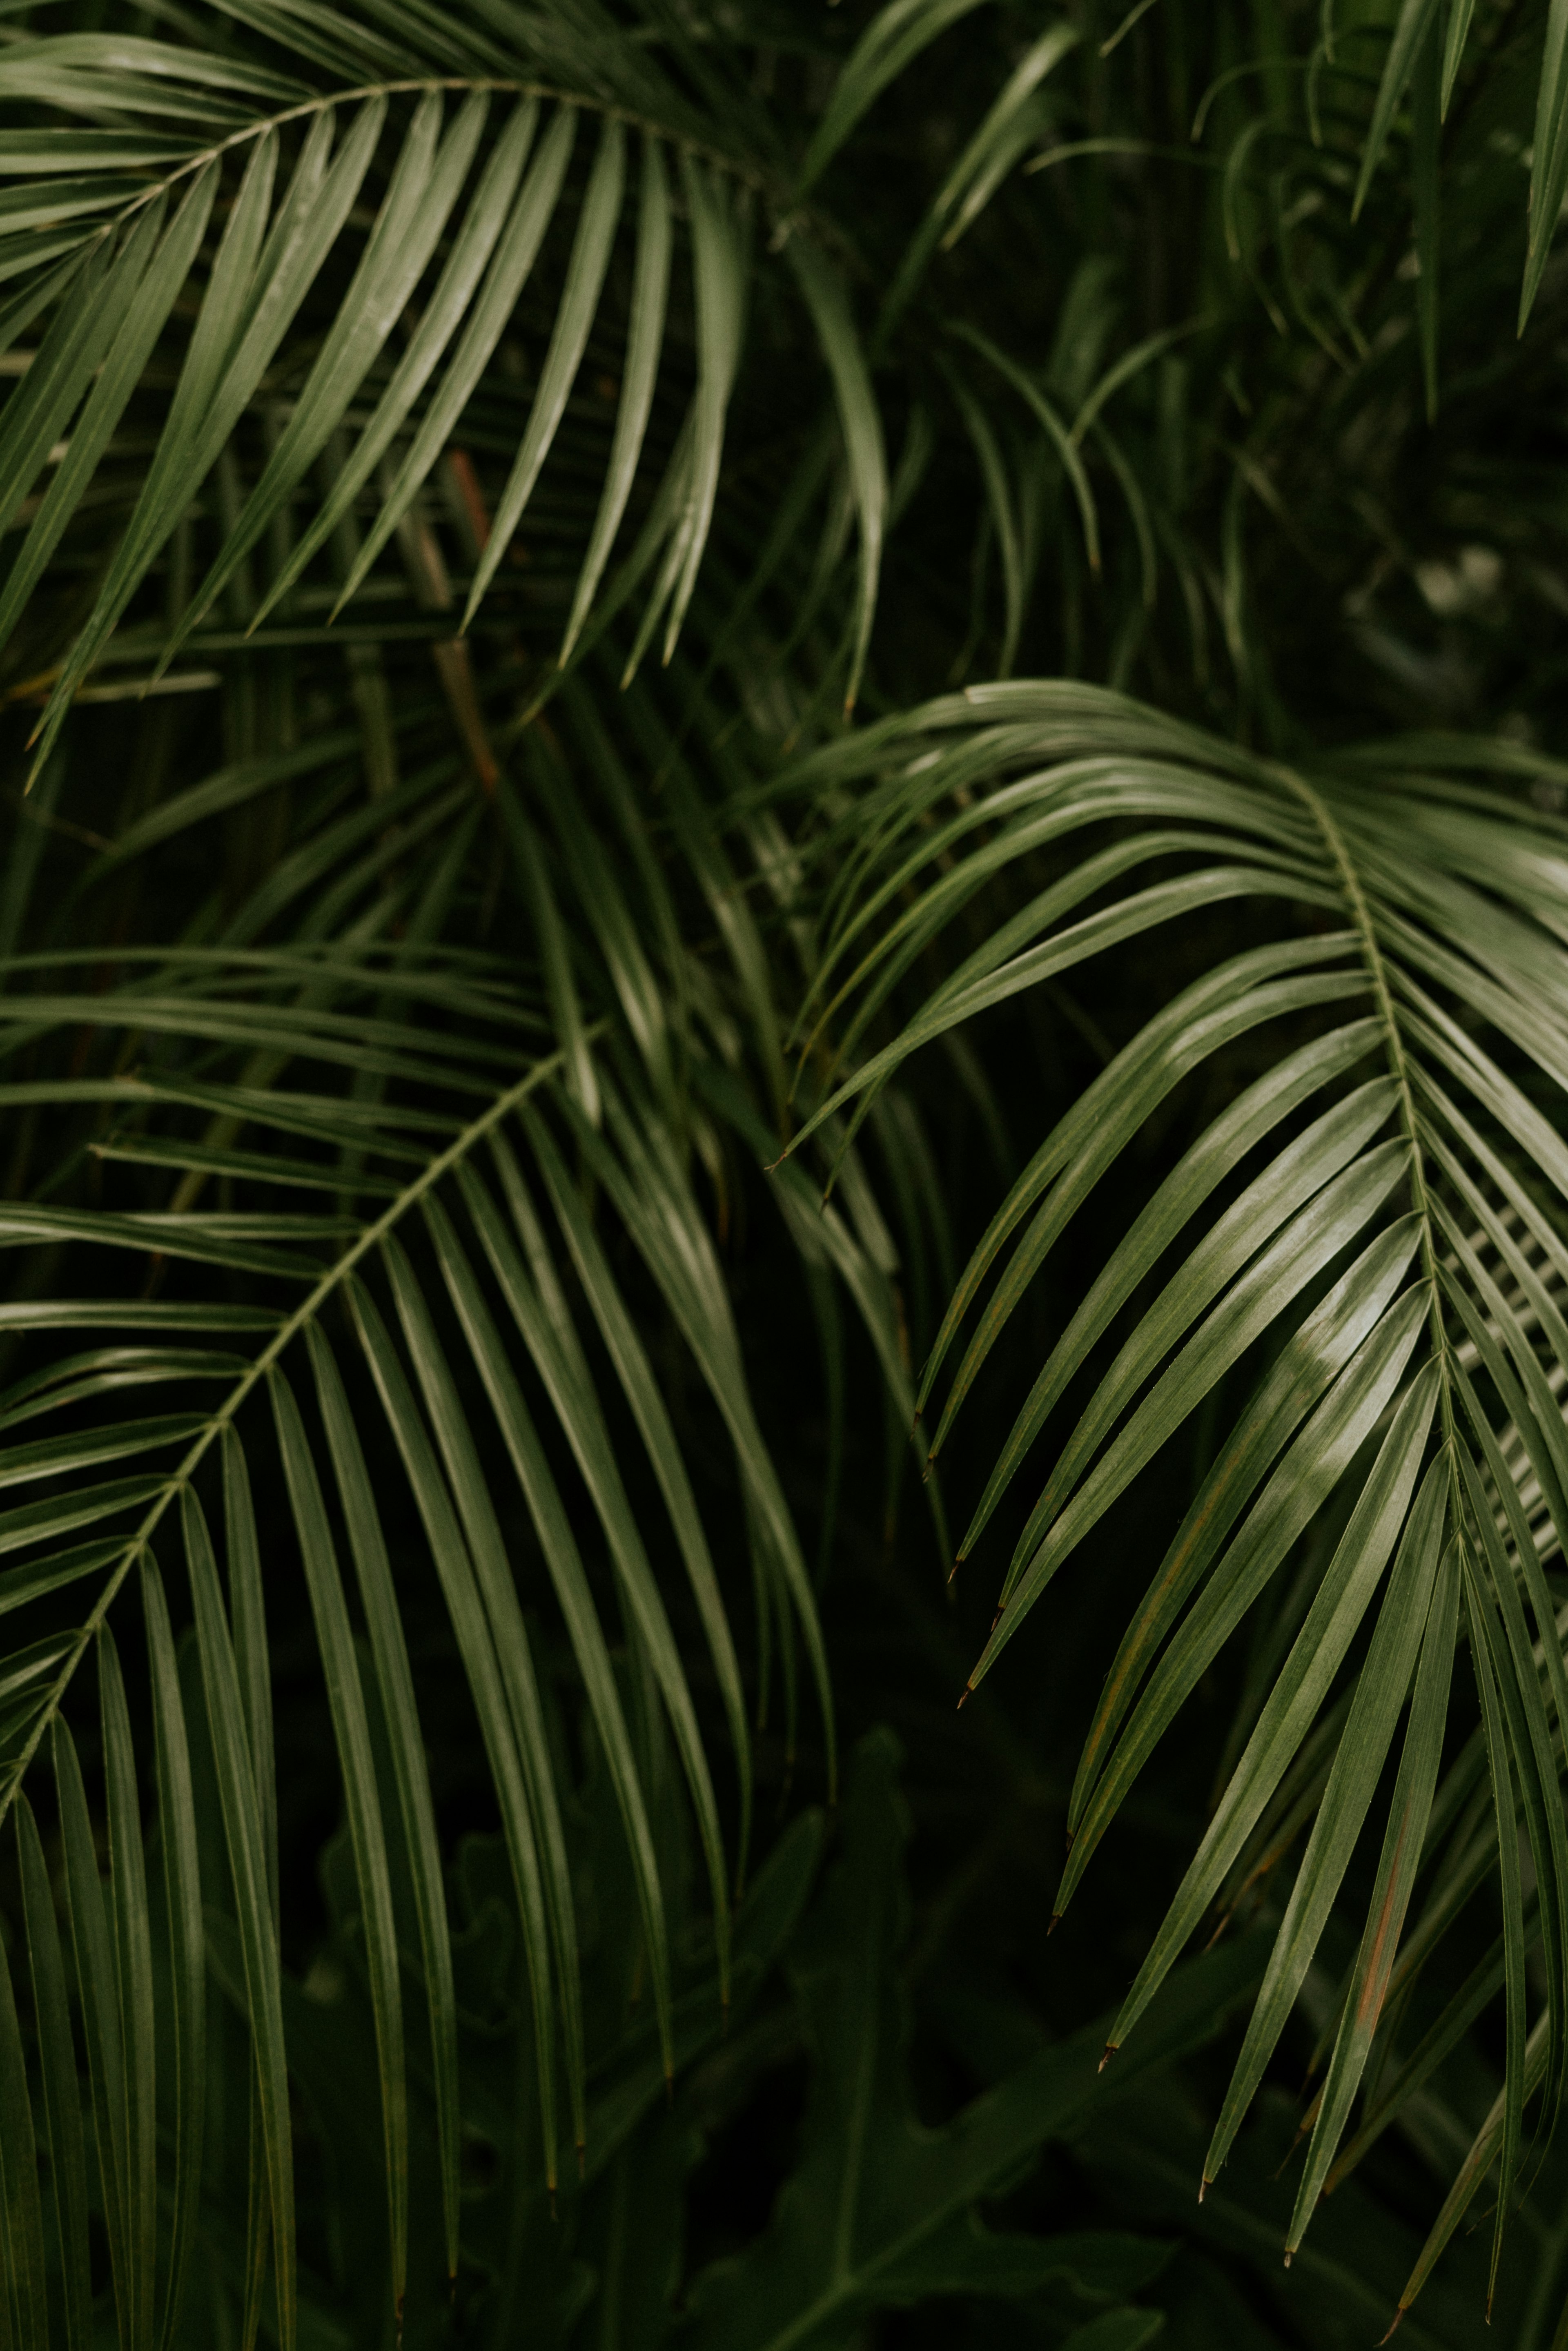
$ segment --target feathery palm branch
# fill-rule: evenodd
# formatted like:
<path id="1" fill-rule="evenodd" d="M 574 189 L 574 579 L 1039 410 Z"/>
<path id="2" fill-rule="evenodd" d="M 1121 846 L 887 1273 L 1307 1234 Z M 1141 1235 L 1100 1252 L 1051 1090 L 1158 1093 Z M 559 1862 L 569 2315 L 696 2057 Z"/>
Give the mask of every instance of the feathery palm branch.
<path id="1" fill-rule="evenodd" d="M 411 1501 L 450 1614 L 504 1823 L 534 1996 L 543 2166 L 552 2180 L 562 2130 L 581 2140 L 585 2076 L 571 1887 L 548 1710 L 511 1565 L 517 1547 L 471 1417 L 480 1391 L 523 1502 L 620 1806 L 665 2062 L 671 2062 L 670 1953 L 648 1788 L 597 1596 L 520 1367 L 566 1446 L 612 1563 L 616 1607 L 680 1759 L 708 1868 L 721 1989 L 727 1970 L 727 1877 L 745 1865 L 749 1736 L 726 1595 L 664 1394 L 584 1189 L 608 1203 L 729 1431 L 762 1615 L 787 1665 L 801 1639 L 832 1732 L 810 1578 L 753 1405 L 723 1276 L 672 1129 L 674 1059 L 693 1040 L 672 1020 L 600 840 L 567 830 L 567 872 L 601 925 L 628 1047 L 580 1012 L 553 1050 L 542 1006 L 572 975 L 535 965 L 427 944 L 444 923 L 473 828 L 460 824 L 399 942 L 386 942 L 377 870 L 415 851 L 426 813 L 408 793 L 371 809 L 382 841 L 365 857 L 366 825 L 329 820 L 302 844 L 318 901 L 371 899 L 371 917 L 322 944 L 190 946 L 134 958 L 123 985 L 83 995 L 72 953 L 14 959 L 7 1059 L 88 1031 L 101 1074 L 5 1081 L 8 1110 L 76 1118 L 105 1183 L 138 1198 L 174 1183 L 168 1208 L 13 1202 L 4 1218 L 12 1246 L 99 1245 L 152 1268 L 146 1280 L 0 1308 L 0 1330 L 89 1338 L 6 1391 L 6 1483 L 48 1482 L 50 1499 L 12 1510 L 0 1541 L 27 1556 L 5 1577 L 5 1611 L 70 1597 L 70 1621 L 8 1654 L 0 1806 L 16 1813 L 34 1907 L 47 1882 L 24 1782 L 37 1759 L 53 1759 L 95 2095 L 117 2305 L 133 2335 L 152 2292 L 159 2197 L 148 1894 L 136 1833 L 141 1802 L 110 1613 L 141 1605 L 153 1700 L 179 2108 L 166 2309 L 177 2310 L 196 2218 L 203 2105 L 204 1900 L 233 1910 L 256 2049 L 258 2116 L 282 2327 L 290 2325 L 290 2137 L 278 1982 L 276 1818 L 263 1572 L 251 1460 L 264 1395 L 324 1668 L 358 1874 L 381 2060 L 394 2293 L 403 2293 L 407 1995 L 401 1987 L 397 1907 L 412 1907 L 437 2094 L 448 2259 L 455 2264 L 459 2154 L 450 1939 L 428 1767 L 393 1569 Z M 578 1322 L 584 1312 L 662 1499 L 739 1770 L 739 1848 L 727 1859 L 710 1767 L 685 1663 Z M 190 1740 L 160 1555 L 181 1559 L 192 1598 L 228 1863 L 226 1887 L 202 1883 L 192 1813 Z M 115 1818 L 108 1900 L 125 1973 L 109 1973 L 86 1891 L 96 1865 L 65 1700 L 85 1662 L 96 1661 Z M 884 1276 L 841 1223 L 807 1217 L 801 1246 L 849 1280 L 910 1409 Z M 524 899 L 546 905 L 549 870 L 519 798 L 500 786 Z M 391 1494 L 368 1466 L 363 1416 L 373 1395 L 403 1482 Z M 67 2274 L 84 2274 L 86 2206 L 60 2207 Z M 124 1419 L 129 1390 L 173 1385 L 186 1409 Z M 341 1557 L 346 1543 L 370 1647 L 356 1645 Z M 693 847 L 715 881 L 723 853 L 691 811 Z M 454 794 L 424 781 L 424 798 L 450 825 Z M 222 1495 L 222 1539 L 210 1528 L 203 1487 Z M 45 1937 L 34 1967 L 65 1963 Z M 56 1411 L 72 1433 L 39 1435 Z"/>
<path id="2" fill-rule="evenodd" d="M 973 1314 L 929 1447 L 935 1462 L 1012 1314 L 1094 1188 L 1180 1081 L 1264 1024 L 1277 1041 L 1263 1075 L 1225 1102 L 1108 1253 L 1019 1407 L 956 1555 L 960 1570 L 1066 1397 L 1083 1396 L 1014 1544 L 975 1688 L 1139 1472 L 1236 1366 L 1261 1365 L 1109 1667 L 1069 1802 L 1063 1912 L 1128 1792 L 1227 1641 L 1268 1597 L 1301 1537 L 1343 1491 L 1343 1532 L 1291 1598 L 1244 1709 L 1213 1817 L 1115 2022 L 1112 2057 L 1209 1909 L 1248 1880 L 1305 1783 L 1312 1832 L 1203 2172 L 1216 2179 L 1296 2001 L 1405 1722 L 1378 1870 L 1359 1952 L 1342 1991 L 1287 2249 L 1298 2246 L 1337 2154 L 1396 1971 L 1403 1990 L 1460 1897 L 1497 1871 L 1504 1914 L 1495 1979 L 1506 1996 L 1508 2076 L 1406 2293 L 1411 2300 L 1494 2160 L 1500 2168 L 1493 2274 L 1523 2149 L 1524 2103 L 1539 2090 L 1548 2126 L 1563 2101 L 1568 1866 L 1560 1789 L 1568 1712 L 1560 1603 L 1546 1577 L 1568 1529 L 1568 1244 L 1560 1099 L 1568 1079 L 1568 968 L 1562 915 L 1566 830 L 1469 781 L 1464 744 L 1431 745 L 1425 773 L 1388 751 L 1291 767 L 1256 758 L 1091 687 L 1019 682 L 933 704 L 821 753 L 776 789 L 833 801 L 864 785 L 822 837 L 835 853 L 810 1034 L 840 1081 L 803 1131 L 852 1106 L 846 1134 L 912 1052 L 1014 997 L 1216 904 L 1254 907 L 1257 942 L 1204 963 L 1064 1113 L 1018 1178 L 960 1278 L 919 1385 L 923 1408 Z M 873 1051 L 867 1037 L 928 951 L 1004 875 L 1020 900 Z M 1480 1721 L 1459 1759 L 1440 1777 L 1449 1718 L 1470 1710 L 1453 1671 L 1462 1644 L 1474 1669 Z M 1539 1946 L 1545 2001 L 1527 2037 L 1526 1955 Z M 1114 1332 L 1122 1343 L 1088 1392 L 1073 1383 Z M 1520 1839 L 1527 1839 L 1536 1892 L 1526 1916 Z M 1456 1852 L 1455 1813 L 1485 1785 L 1490 1812 L 1466 1811 Z M 1423 1877 L 1427 1906 L 1401 1943 Z"/>

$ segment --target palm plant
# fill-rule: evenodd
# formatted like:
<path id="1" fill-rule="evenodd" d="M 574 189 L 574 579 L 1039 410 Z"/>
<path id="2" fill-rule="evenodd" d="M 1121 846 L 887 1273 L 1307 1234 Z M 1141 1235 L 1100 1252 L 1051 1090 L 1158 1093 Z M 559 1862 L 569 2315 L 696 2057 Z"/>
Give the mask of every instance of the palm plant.
<path id="1" fill-rule="evenodd" d="M 1221 2168 L 1294 2047 L 1308 2065 L 1282 2247 L 1341 2325 L 1396 2291 L 1413 2339 L 1459 2344 L 1495 2294 L 1520 2345 L 1562 2344 L 1568 2243 L 1551 2133 L 1568 2079 L 1568 1844 L 1563 1809 L 1568 1350 L 1568 832 L 1554 727 L 1561 272 L 1551 240 L 1568 182 L 1568 16 L 1521 5 L 1071 9 L 928 0 L 837 10 L 303 0 L 45 0 L 1 11 L 1 667 L 14 821 L 0 893 L 6 1134 L 0 1480 L 38 1491 L 0 1512 L 0 2335 L 19 2345 L 235 2339 L 828 2346 L 935 2295 L 999 2297 L 1028 2340 L 1209 2340 L 1249 2259 Z M 1006 2069 L 946 1937 L 997 1856 L 960 1855 L 901 1969 L 901 1819 L 885 1736 L 855 1749 L 836 1868 L 816 1882 L 841 1735 L 912 1703 L 898 1641 L 944 1660 L 970 1636 L 967 1713 L 912 1740 L 908 1780 L 934 1802 L 955 1771 L 1064 1818 L 1067 1865 L 1030 1945 L 1103 1881 L 1161 1761 L 1181 1853 L 1131 1899 L 1128 1974 L 1082 1955 L 1079 2032 Z M 1158 2249 L 1128 2237 L 1117 2113 L 1160 2137 L 1174 2065 L 1215 2117 L 1200 2175 L 1228 2266 L 1157 2303 Z M 815 2064 L 800 2161 L 768 2231 L 703 2236 L 702 2147 L 801 2046 Z M 1049 2144 L 1069 2144 L 1096 2227 L 997 2229 L 980 2217 Z M 901 2068 L 907 2005 L 929 1983 L 972 2099 L 926 2132 Z M 1488 2183 L 1496 2217 L 1479 2269 L 1454 2238 Z"/>

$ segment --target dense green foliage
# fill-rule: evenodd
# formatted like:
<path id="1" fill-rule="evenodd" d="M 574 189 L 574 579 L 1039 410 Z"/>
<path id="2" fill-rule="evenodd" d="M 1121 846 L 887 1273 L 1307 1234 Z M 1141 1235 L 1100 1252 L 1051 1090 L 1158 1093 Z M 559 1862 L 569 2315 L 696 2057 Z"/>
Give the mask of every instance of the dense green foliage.
<path id="1" fill-rule="evenodd" d="M 1568 0 L 0 0 L 0 2346 L 538 2346 L 538 2351 L 847 2351 L 861 2344 L 1254 2351 L 1366 2342 L 1568 2346 L 1568 765 L 1555 759 L 1563 613 Z"/>

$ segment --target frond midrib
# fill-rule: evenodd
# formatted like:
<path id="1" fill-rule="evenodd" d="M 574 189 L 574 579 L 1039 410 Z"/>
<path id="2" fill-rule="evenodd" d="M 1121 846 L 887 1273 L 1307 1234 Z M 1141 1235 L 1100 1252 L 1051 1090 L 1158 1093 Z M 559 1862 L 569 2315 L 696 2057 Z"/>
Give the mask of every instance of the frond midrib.
<path id="1" fill-rule="evenodd" d="M 572 107 L 639 131 L 699 158 L 772 202 L 778 211 L 789 210 L 791 225 L 809 220 L 820 234 L 830 234 L 827 224 L 807 207 L 792 203 L 789 183 L 755 163 L 638 110 L 584 91 L 526 77 L 431 75 L 371 82 L 322 93 L 243 126 L 187 159 L 165 176 L 151 183 L 97 229 L 99 240 L 110 236 L 147 206 L 182 182 L 266 134 L 340 107 L 400 95 L 497 92 Z"/>
<path id="2" fill-rule="evenodd" d="M 388 1236 L 406 1214 L 538 1087 L 564 1068 L 564 1056 L 559 1052 L 535 1064 L 524 1078 L 507 1090 L 424 1167 L 386 1208 L 366 1227 L 322 1276 L 304 1301 L 287 1317 L 200 1432 L 127 1542 L 72 1645 L 0 1793 L 0 1825 L 4 1824 L 33 1759 L 57 1715 L 76 1672 L 104 1623 L 129 1573 L 146 1549 L 171 1503 L 187 1488 L 211 1446 L 233 1422 L 241 1405 L 362 1259 Z"/>
<path id="3" fill-rule="evenodd" d="M 1272 772 L 1303 803 L 1320 831 L 1334 863 L 1361 945 L 1373 995 L 1375 1016 L 1384 1030 L 1388 1068 L 1398 1092 L 1400 1125 L 1409 1151 L 1408 1186 L 1411 1209 L 1419 1220 L 1422 1279 L 1427 1293 L 1427 1320 L 1439 1381 L 1439 1413 L 1448 1472 L 1449 1520 L 1456 1531 L 1463 1522 L 1451 1343 L 1444 1322 L 1437 1246 L 1429 1196 L 1425 1154 L 1410 1080 L 1406 1047 L 1371 907 L 1343 835 L 1322 795 L 1295 770 L 1281 767 Z"/>

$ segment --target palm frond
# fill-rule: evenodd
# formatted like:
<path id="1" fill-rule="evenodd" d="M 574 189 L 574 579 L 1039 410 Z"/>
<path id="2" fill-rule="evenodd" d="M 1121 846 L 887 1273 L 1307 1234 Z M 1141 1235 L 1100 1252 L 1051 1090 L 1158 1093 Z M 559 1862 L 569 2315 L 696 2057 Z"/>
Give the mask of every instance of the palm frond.
<path id="1" fill-rule="evenodd" d="M 842 1075 L 800 1134 L 852 1107 L 852 1125 L 917 1048 L 1132 940 L 1162 938 L 1209 905 L 1254 904 L 1257 944 L 1203 968 L 1130 1038 L 1038 1148 L 962 1275 L 921 1383 L 923 1405 L 971 1322 L 930 1448 L 936 1460 L 992 1353 L 1071 1221 L 1175 1087 L 1265 1022 L 1277 1043 L 1272 1067 L 1211 1121 L 1113 1246 L 1018 1411 L 956 1554 L 961 1567 L 1069 1395 L 1084 1398 L 1016 1540 L 974 1689 L 1074 1558 L 1132 1481 L 1228 1374 L 1264 1361 L 1111 1665 L 1071 1791 L 1061 1913 L 1134 1784 L 1211 1665 L 1336 1495 L 1354 1504 L 1293 1637 L 1253 1704 L 1213 1818 L 1112 2030 L 1113 2055 L 1238 1865 L 1335 1693 L 1345 1692 L 1307 1809 L 1316 1819 L 1204 2171 L 1217 2177 L 1306 1975 L 1409 1706 L 1376 1890 L 1334 2042 L 1288 2246 L 1298 2245 L 1333 2163 L 1376 2029 L 1432 1825 L 1445 1725 L 1467 1702 L 1450 1684 L 1456 1650 L 1468 1636 L 1485 1738 L 1470 1761 L 1493 1790 L 1484 1869 L 1501 1869 L 1508 2046 L 1507 2089 L 1410 2284 L 1413 2294 L 1495 2155 L 1501 2168 L 1498 2245 L 1521 2157 L 1523 2102 L 1539 2089 L 1548 2123 L 1563 2096 L 1565 1849 L 1557 1786 L 1567 1717 L 1555 1602 L 1542 1565 L 1564 1539 L 1563 1203 L 1568 1196 L 1559 1105 L 1568 1073 L 1568 976 L 1550 877 L 1563 870 L 1561 827 L 1469 795 L 1445 806 L 1385 762 L 1373 787 L 1353 762 L 1291 768 L 1203 738 L 1093 688 L 1019 683 L 937 703 L 806 764 L 783 788 L 806 799 L 861 787 L 831 837 L 865 844 L 823 937 L 814 1050 Z M 1016 905 L 873 1050 L 922 949 L 1001 887 Z M 1545 2003 L 1527 2046 L 1526 1949 L 1537 1942 Z M 1539 1897 L 1527 1928 L 1518 1865 L 1527 1837 Z M 1094 1351 L 1121 1330 L 1120 1353 L 1095 1373 Z"/>
<path id="2" fill-rule="evenodd" d="M 478 1376 L 512 1461 L 615 1787 L 635 1876 L 666 2065 L 673 2053 L 667 1926 L 644 1781 L 593 1592 L 513 1358 L 520 1339 L 604 1527 L 625 1626 L 662 1695 L 707 1855 L 722 1984 L 728 1964 L 726 1840 L 685 1669 L 558 1270 L 568 1251 L 667 1501 L 724 1687 L 745 1786 L 747 1736 L 725 1601 L 666 1409 L 548 1120 L 527 1108 L 558 1092 L 559 1059 L 535 1060 L 469 1121 L 270 1087 L 76 1081 L 68 1092 L 133 1118 L 178 1100 L 248 1148 L 125 1136 L 104 1146 L 104 1164 L 204 1183 L 332 1189 L 351 1213 L 329 1218 L 277 1209 L 140 1215 L 13 1209 L 18 1236 L 89 1238 L 162 1266 L 183 1262 L 291 1285 L 287 1309 L 159 1298 L 33 1300 L 6 1314 L 11 1328 L 138 1332 L 140 1343 L 94 1345 L 24 1379 L 9 1393 L 11 1482 L 54 1480 L 61 1498 L 5 1513 L 5 1541 L 30 1554 L 5 1575 L 5 1609 L 70 1592 L 73 1625 L 10 1653 L 6 1686 L 5 1808 L 51 1740 L 72 1879 L 77 1960 L 99 2098 L 95 2132 L 123 2324 L 135 2337 L 152 2278 L 149 2229 L 159 2191 L 151 2131 L 152 2050 L 145 1955 L 148 1896 L 131 1830 L 141 1811 L 110 1627 L 140 1577 L 158 1725 L 158 1787 L 176 1983 L 172 2033 L 183 2126 L 174 2139 L 183 2261 L 200 2161 L 202 1909 L 215 1900 L 235 1918 L 256 2052 L 262 2160 L 282 2333 L 290 2333 L 292 2195 L 272 1840 L 270 1701 L 253 1676 L 265 1651 L 247 1406 L 269 1391 L 284 1490 L 309 1596 L 344 1788 L 380 2052 L 394 2295 L 402 2296 L 406 2254 L 405 2001 L 394 1918 L 394 1855 L 415 1913 L 439 2109 L 449 2258 L 455 2260 L 457 2154 L 450 1936 L 413 1678 L 389 1564 L 400 1505 L 371 1480 L 347 1383 L 368 1376 L 382 1403 L 449 1607 L 502 1811 L 533 1975 L 544 2165 L 555 2176 L 558 2062 L 572 2134 L 580 2146 L 585 2110 L 574 1914 L 549 1733 L 498 1507 L 475 1447 L 458 1378 Z M 719 1280 L 674 1160 L 632 1176 L 614 1138 L 633 1142 L 632 1112 L 616 1087 L 611 1134 L 582 1136 L 731 1427 L 776 1609 L 803 1630 L 827 1697 L 810 1582 L 755 1419 Z M 194 1611 L 227 1858 L 225 1885 L 202 1884 L 190 1829 L 189 1729 L 155 1552 L 176 1528 Z M 183 972 L 175 956 L 171 998 L 127 986 L 121 1014 L 144 1035 L 248 1047 L 257 1034 L 223 956 Z M 61 1709 L 89 1655 L 103 1684 L 117 1964 L 93 1923 L 99 1896 L 82 1781 Z M 262 1050 L 329 1067 L 335 1051 L 308 991 L 265 1014 Z M 221 1394 L 199 1410 L 79 1426 L 82 1407 L 123 1410 L 128 1389 L 193 1380 Z M 404 975 L 425 1014 L 463 1004 L 462 966 Z M 30 1037 L 76 1018 L 75 998 L 14 998 Z M 369 1050 L 359 1065 L 397 1080 L 436 1078 L 435 1060 Z M 357 1650 L 333 1519 L 348 1538 L 371 1648 Z M 220 1549 L 199 1495 L 205 1463 L 222 1460 L 225 1533 Z M 335 991 L 396 988 L 397 972 L 338 966 Z M 295 960 L 256 954 L 241 968 L 288 988 Z M 126 1531 L 60 1551 L 61 1538 L 118 1518 Z M 470 1370 L 460 1375 L 436 1294 L 444 1291 Z M 66 1437 L 35 1437 L 39 1419 L 58 1410 L 78 1427 Z M 184 1343 L 207 1326 L 228 1334 L 226 1355 Z M 346 1307 L 355 1370 L 325 1320 Z M 392 1783 L 377 1762 L 367 1706 L 382 1724 Z M 391 1323 L 366 1280 L 379 1264 L 390 1287 Z M 408 1253 L 422 1222 L 436 1283 Z M 308 1372 L 314 1435 L 287 1364 Z M 471 1006 L 517 1019 L 483 982 Z M 47 1938 L 32 1944 L 36 1971 L 52 1966 Z M 508 1343 L 486 1298 L 511 1319 Z"/>
<path id="3" fill-rule="evenodd" d="M 1563 14 L 1407 5 L 1352 26 L 1276 10 L 1147 8 L 1018 24 L 969 0 L 876 0 L 840 12 L 502 0 L 158 0 L 0 27 L 0 725 L 14 730 L 16 832 L 0 882 L 0 1236 L 16 1275 L 0 1322 L 1 1815 L 17 1842 L 0 1970 L 0 2337 L 27 2343 L 376 2333 L 488 2273 L 476 2337 L 664 2341 L 681 2196 L 704 2134 L 816 2011 L 789 2002 L 715 2049 L 805 1904 L 818 1828 L 787 1834 L 743 1900 L 769 1789 L 835 1781 L 832 1667 L 904 1708 L 903 1642 L 947 1656 L 902 1561 L 912 1456 L 945 1562 L 944 1489 L 969 1496 L 956 1561 L 1011 1541 L 976 1687 L 1061 1574 L 1115 1575 L 1137 1510 L 1167 1515 L 1071 1777 L 1061 1913 L 1145 1774 L 1228 1688 L 1216 1781 L 1111 2042 L 1137 2030 L 1192 1931 L 1268 1915 L 1272 1936 L 1203 2180 L 1254 2130 L 1291 2016 L 1310 2005 L 1316 2083 L 1288 2245 L 1397 2124 L 1477 2067 L 1408 2304 L 1491 2174 L 1501 2231 L 1568 2078 L 1563 1546 L 1568 1518 L 1563 770 L 1533 746 L 1557 726 L 1559 200 L 1568 168 Z M 1061 1762 L 1030 1708 L 921 1737 L 922 1792 L 974 1771 L 987 1831 L 920 1926 L 916 1976 Z M 342 1821 L 321 1863 L 321 1957 L 298 1965 L 301 1778 Z M 332 2217 L 352 2291 L 318 2277 L 319 2158 Z M 1500 2010 L 1500 2074 L 1471 2030 Z M 1383 716 L 1423 732 L 1355 747 Z M 505 2187 L 470 2193 L 482 2143 Z"/>
<path id="4" fill-rule="evenodd" d="M 16 221 L 0 231 L 0 271 L 26 274 L 49 319 L 0 434 L 0 511 L 29 519 L 0 601 L 0 647 L 13 637 L 155 361 L 172 385 L 152 459 L 97 595 L 53 660 L 37 757 L 46 758 L 71 700 L 116 653 L 139 593 L 216 467 L 238 462 L 241 495 L 212 539 L 205 572 L 152 651 L 155 684 L 234 588 L 253 551 L 286 523 L 292 543 L 262 597 L 247 599 L 247 630 L 261 629 L 348 527 L 358 538 L 333 609 L 352 606 L 393 535 L 416 519 L 426 486 L 485 379 L 560 220 L 577 213 L 522 433 L 467 583 L 461 630 L 492 592 L 580 386 L 590 342 L 624 335 L 624 367 L 602 486 L 559 650 L 565 661 L 582 635 L 630 505 L 649 465 L 663 467 L 663 486 L 609 602 L 658 566 L 630 665 L 662 626 L 665 661 L 678 640 L 710 533 L 729 401 L 744 331 L 748 209 L 768 172 L 712 140 L 695 144 L 689 110 L 643 73 L 612 94 L 601 74 L 541 80 L 566 64 L 559 41 L 508 53 L 405 14 L 394 42 L 319 10 L 321 41 L 295 12 L 262 7 L 235 12 L 306 71 L 302 79 L 173 44 L 75 35 L 23 42 L 0 65 L 0 100 L 184 127 L 140 143 L 94 130 L 15 133 Z M 790 215 L 790 249 L 836 392 L 860 516 L 861 587 L 851 700 L 874 605 L 882 515 L 880 434 L 839 271 L 808 216 Z M 614 256 L 626 208 L 629 130 L 640 140 L 635 268 L 623 297 Z M 677 336 L 673 299 L 672 149 L 691 263 Z M 323 283 L 352 266 L 323 333 L 312 329 Z M 249 444 L 258 402 L 280 420 L 258 465 Z M 593 160 L 580 188 L 573 156 L 583 123 L 597 125 Z M 312 470 L 341 442 L 327 495 L 310 505 Z M 62 435 L 69 442 L 35 509 L 26 505 Z M 71 223 L 68 266 L 45 229 Z M 673 431 L 665 411 L 689 398 L 685 427 Z"/>

